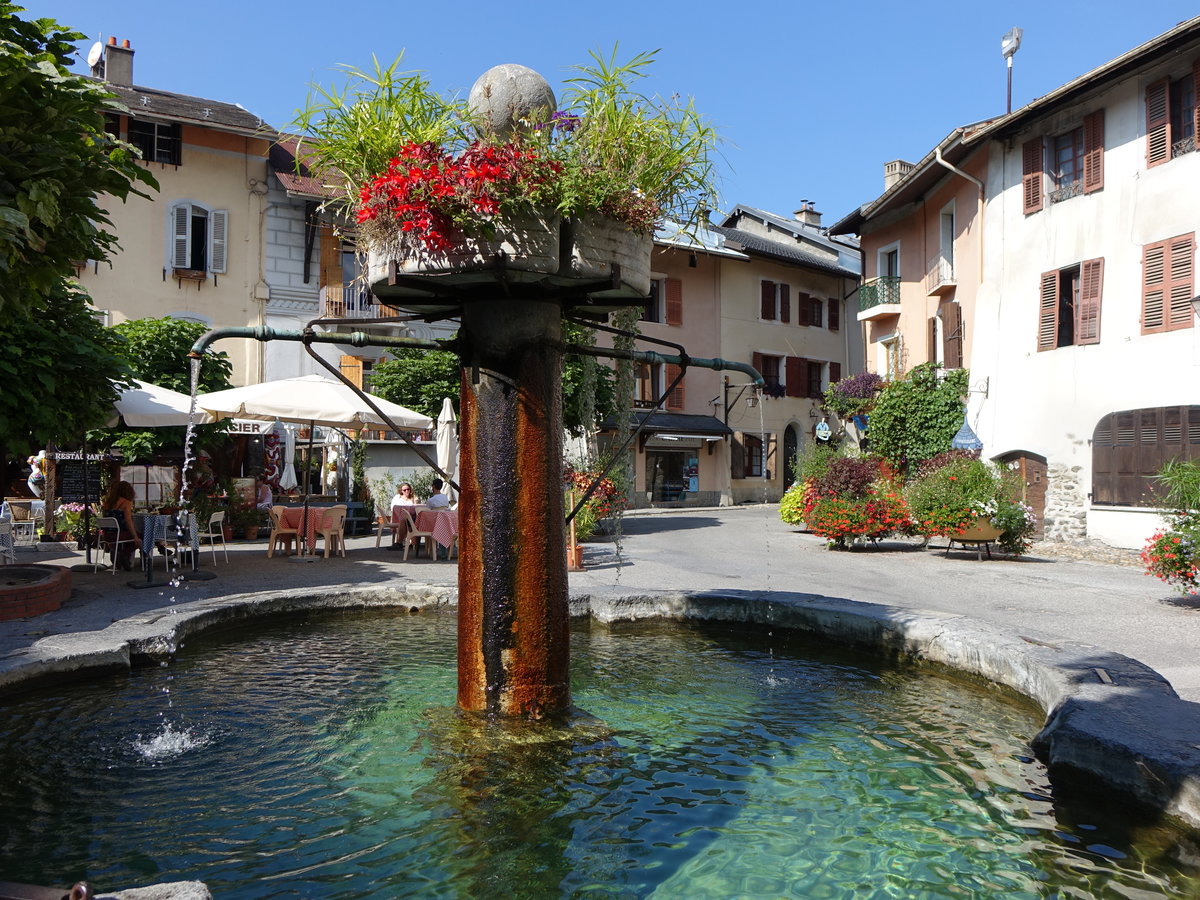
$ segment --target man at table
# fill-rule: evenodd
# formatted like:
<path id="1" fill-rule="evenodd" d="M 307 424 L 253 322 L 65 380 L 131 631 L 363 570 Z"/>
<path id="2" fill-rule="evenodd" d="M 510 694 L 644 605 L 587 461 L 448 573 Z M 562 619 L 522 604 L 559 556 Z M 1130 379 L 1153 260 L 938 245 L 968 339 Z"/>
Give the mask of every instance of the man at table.
<path id="1" fill-rule="evenodd" d="M 450 504 L 449 499 L 442 491 L 444 483 L 441 479 L 435 478 L 431 483 L 432 492 L 425 504 L 431 509 L 448 508 Z"/>

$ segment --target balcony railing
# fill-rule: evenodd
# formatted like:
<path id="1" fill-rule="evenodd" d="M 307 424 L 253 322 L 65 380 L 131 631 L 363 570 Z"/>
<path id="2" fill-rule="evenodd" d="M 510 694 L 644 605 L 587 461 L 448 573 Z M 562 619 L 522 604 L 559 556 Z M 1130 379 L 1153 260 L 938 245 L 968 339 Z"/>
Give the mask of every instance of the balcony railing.
<path id="1" fill-rule="evenodd" d="M 927 295 L 937 295 L 949 292 L 956 286 L 956 281 L 953 261 L 939 253 L 929 260 L 925 282 Z"/>
<path id="2" fill-rule="evenodd" d="M 393 318 L 402 316 L 401 311 L 374 302 L 372 294 L 365 287 L 353 286 L 326 286 L 321 289 L 321 315 L 326 318 L 363 319 L 376 318 Z"/>
<path id="3" fill-rule="evenodd" d="M 900 278 L 896 276 L 885 276 L 866 281 L 859 287 L 859 311 L 864 312 L 880 305 L 900 303 Z"/>

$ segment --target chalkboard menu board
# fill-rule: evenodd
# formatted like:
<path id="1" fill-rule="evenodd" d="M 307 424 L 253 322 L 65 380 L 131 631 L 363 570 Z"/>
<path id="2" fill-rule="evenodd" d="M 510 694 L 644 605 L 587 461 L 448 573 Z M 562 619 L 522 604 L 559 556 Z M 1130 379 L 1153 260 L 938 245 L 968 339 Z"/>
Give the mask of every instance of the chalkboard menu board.
<path id="1" fill-rule="evenodd" d="M 55 471 L 58 493 L 64 503 L 84 501 L 85 477 L 84 464 L 82 460 L 60 460 L 56 464 Z M 89 462 L 86 470 L 87 480 L 87 498 L 94 503 L 100 500 L 100 480 L 101 472 L 99 462 Z"/>

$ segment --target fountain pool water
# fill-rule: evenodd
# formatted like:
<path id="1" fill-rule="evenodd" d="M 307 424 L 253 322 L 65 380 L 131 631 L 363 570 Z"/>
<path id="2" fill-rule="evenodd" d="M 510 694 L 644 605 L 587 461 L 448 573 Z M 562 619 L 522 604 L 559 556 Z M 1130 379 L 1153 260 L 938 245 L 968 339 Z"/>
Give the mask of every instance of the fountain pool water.
<path id="1" fill-rule="evenodd" d="M 570 690 L 582 714 L 567 729 L 483 719 L 455 710 L 455 622 L 448 614 L 373 611 L 278 621 L 192 640 L 175 662 L 99 683 L 39 693 L 7 707 L 0 743 L 0 826 L 6 879 L 67 884 L 85 876 L 99 888 L 183 879 L 203 879 L 218 898 L 303 897 L 918 897 L 1196 897 L 1200 881 L 1179 834 L 1083 807 L 1057 795 L 1025 746 L 1040 726 L 1037 711 L 996 691 L 913 668 L 892 668 L 869 656 L 801 643 L 793 634 L 707 623 L 574 627 Z"/>

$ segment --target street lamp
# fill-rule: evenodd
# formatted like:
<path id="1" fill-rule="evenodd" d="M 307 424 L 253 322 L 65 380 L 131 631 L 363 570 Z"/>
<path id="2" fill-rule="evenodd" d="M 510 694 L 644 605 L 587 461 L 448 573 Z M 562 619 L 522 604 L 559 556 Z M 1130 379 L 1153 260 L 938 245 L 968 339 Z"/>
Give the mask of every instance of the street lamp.
<path id="1" fill-rule="evenodd" d="M 1019 48 L 1023 32 L 1021 28 L 1013 27 L 1002 38 L 1002 53 L 1007 63 L 1007 112 L 1012 113 L 1012 73 L 1013 57 Z"/>
<path id="2" fill-rule="evenodd" d="M 751 394 L 746 399 L 747 408 L 756 408 L 759 403 L 759 396 L 758 387 L 755 383 L 731 384 L 727 375 L 723 385 L 723 418 L 724 424 L 728 425 L 729 419 L 729 413 L 731 406 L 740 400 L 748 388 L 752 390 Z M 737 392 L 732 401 L 730 399 L 730 390 L 736 390 Z M 714 406 L 720 399 L 713 399 Z"/>

